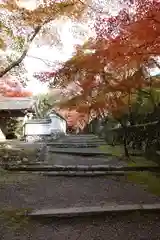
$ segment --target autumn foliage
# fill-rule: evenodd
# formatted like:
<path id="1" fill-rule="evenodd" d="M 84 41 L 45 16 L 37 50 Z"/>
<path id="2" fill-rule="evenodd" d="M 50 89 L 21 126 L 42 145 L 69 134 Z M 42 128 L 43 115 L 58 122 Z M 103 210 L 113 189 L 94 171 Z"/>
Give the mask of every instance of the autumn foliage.
<path id="1" fill-rule="evenodd" d="M 86 1 L 81 2 L 78 0 L 69 0 L 55 1 L 49 0 L 39 1 L 38 0 L 36 9 L 32 9 L 32 3 L 30 3 L 30 8 L 26 8 L 27 1 L 18 0 L 2 0 L 0 3 L 0 49 L 1 53 L 0 64 L 0 91 L 1 95 L 9 97 L 26 97 L 31 96 L 31 93 L 24 89 L 21 85 L 17 80 L 11 80 L 6 77 L 16 67 L 20 68 L 16 71 L 21 71 L 21 64 L 26 56 L 30 46 L 37 36 L 41 39 L 46 38 L 52 33 L 46 27 L 46 25 L 51 23 L 54 20 L 59 17 L 65 16 L 74 19 L 79 19 L 86 7 Z"/>
<path id="2" fill-rule="evenodd" d="M 66 119 L 68 127 L 74 129 L 72 130 L 76 130 L 78 127 L 81 131 L 83 129 L 86 124 L 87 120 L 88 120 L 87 118 L 87 114 L 78 112 L 77 110 L 65 109 L 60 109 L 56 111 L 60 113 L 58 114 L 60 114 Z"/>
<path id="3" fill-rule="evenodd" d="M 137 0 L 133 1 L 129 0 L 116 16 L 112 16 L 98 14 L 94 23 L 94 29 L 96 33 L 96 38 L 91 38 L 81 47 L 77 47 L 75 55 L 63 65 L 59 71 L 47 72 L 40 75 L 39 79 L 50 81 L 51 78 L 55 88 L 60 88 L 65 92 L 68 88 L 68 100 L 64 99 L 57 106 L 66 112 L 69 124 L 77 125 L 77 121 L 87 122 L 94 117 L 109 114 L 113 115 L 117 118 L 123 113 L 128 111 L 130 106 L 135 100 L 135 94 L 141 89 L 151 87 L 151 78 L 149 69 L 153 67 L 160 67 L 157 59 L 160 55 L 160 4 L 159 0 Z M 20 34 L 21 39 L 28 37 L 27 45 L 22 44 L 22 54 L 17 61 L 6 67 L 2 68 L 0 75 L 1 77 L 14 67 L 19 65 L 26 55 L 30 44 L 39 33 L 44 33 L 42 28 L 47 23 L 53 20 L 58 16 L 62 14 L 78 18 L 85 8 L 85 2 L 71 0 L 62 2 L 52 1 L 46 1 L 34 10 L 25 10 L 17 4 L 17 1 L 4 1 L 3 8 L 19 17 L 21 29 L 33 29 L 32 34 L 27 33 L 24 37 Z M 152 78 L 152 86 L 156 87 L 160 87 L 160 81 Z M 6 45 L 3 39 L 1 39 L 0 46 Z M 10 91 L 6 93 L 12 95 Z M 3 23 L 3 28 L 6 26 Z"/>
<path id="4" fill-rule="evenodd" d="M 52 34 L 46 29 L 46 25 L 52 23 L 50 22 L 61 16 L 66 16 L 70 18 L 77 19 L 82 15 L 86 7 L 85 1 L 82 2 L 78 0 L 54 1 L 50 0 L 44 1 L 36 1 L 39 5 L 34 9 L 29 9 L 25 8 L 25 1 L 19 0 L 20 1 L 14 0 L 2 0 L 0 3 L 0 28 L 2 31 L 0 35 L 0 50 L 5 51 L 9 49 L 8 52 L 15 51 L 17 52 L 16 56 L 13 61 L 8 61 L 8 58 L 0 59 L 0 77 L 2 77 L 15 67 L 20 65 L 20 64 L 26 56 L 29 49 L 30 45 L 37 36 L 43 38 L 43 36 L 47 39 L 47 35 Z M 32 8 L 32 2 L 31 5 Z"/>
<path id="5" fill-rule="evenodd" d="M 6 77 L 7 78 L 0 79 L 0 95 L 6 97 L 28 97 L 32 96 L 32 93 L 26 90 L 19 81 L 12 78 Z"/>
<path id="6" fill-rule="evenodd" d="M 91 39 L 81 47 L 77 51 L 74 57 L 67 61 L 64 66 L 60 69 L 56 75 L 55 85 L 64 89 L 73 84 L 79 86 L 79 91 L 73 94 L 73 90 L 68 101 L 62 102 L 60 103 L 60 107 L 74 109 L 80 113 L 84 112 L 89 115 L 92 113 L 99 115 L 103 113 L 111 114 L 117 117 L 121 114 L 127 111 L 130 105 L 134 100 L 134 95 L 138 90 L 149 86 L 150 80 L 149 68 L 159 66 L 157 59 L 160 54 L 160 2 L 157 0 L 137 0 L 132 4 L 128 5 L 128 9 L 123 9 L 116 17 L 102 18 L 98 18 L 95 24 L 97 35 L 97 39 Z M 159 80 L 156 87 L 160 86 Z M 129 11 L 132 6 L 133 12 Z"/>

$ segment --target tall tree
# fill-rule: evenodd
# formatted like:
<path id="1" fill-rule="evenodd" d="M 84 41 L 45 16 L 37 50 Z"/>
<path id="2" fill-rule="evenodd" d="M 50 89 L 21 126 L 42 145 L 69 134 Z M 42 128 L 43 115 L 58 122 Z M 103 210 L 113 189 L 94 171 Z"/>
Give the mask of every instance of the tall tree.
<path id="1" fill-rule="evenodd" d="M 58 87 L 66 88 L 67 84 L 75 83 L 81 87 L 81 99 L 85 99 L 85 96 L 92 101 L 92 106 L 94 101 L 96 106 L 101 97 L 103 102 L 104 103 L 113 97 L 115 92 L 119 95 L 124 95 L 128 91 L 127 88 L 136 90 L 144 85 L 144 78 L 147 85 L 149 77 L 148 70 L 149 67 L 158 66 L 157 58 L 156 57 L 160 55 L 159 48 L 160 50 L 159 31 L 160 27 L 159 22 L 159 16 L 160 5 L 159 1 L 149 1 L 147 0 L 143 1 L 137 0 L 135 4 L 135 13 L 128 13 L 124 10 L 119 12 L 118 16 L 107 19 L 105 19 L 106 23 L 101 28 L 104 34 L 99 34 L 96 39 L 92 39 L 81 48 L 78 48 L 76 55 L 63 66 L 56 76 L 56 82 Z"/>
<path id="2" fill-rule="evenodd" d="M 124 9 L 115 17 L 105 18 L 101 18 L 96 21 L 95 26 L 97 37 L 91 39 L 81 47 L 77 48 L 76 55 L 64 64 L 64 66 L 56 73 L 50 73 L 50 77 L 54 77 L 54 85 L 64 90 L 69 86 L 69 88 L 73 87 L 67 102 L 62 102 L 58 105 L 62 108 L 68 108 L 83 112 L 87 111 L 96 113 L 96 115 L 107 114 L 112 115 L 115 119 L 120 120 L 122 115 L 127 114 L 128 117 L 121 121 L 122 126 L 126 129 L 127 120 L 134 125 L 132 114 L 131 107 L 136 98 L 136 95 L 139 90 L 146 88 L 150 88 L 151 78 L 148 70 L 153 67 L 159 67 L 158 58 L 160 55 L 160 41 L 159 37 L 160 29 L 160 2 L 156 0 L 143 0 L 145 1 L 137 0 L 132 4 L 128 6 L 133 8 L 132 13 L 129 9 Z M 159 81 L 152 78 L 152 86 L 156 86 L 159 87 Z M 124 142 L 126 155 L 128 155 L 126 145 L 126 136 Z M 73 91 L 76 85 L 79 87 L 79 91 Z"/>

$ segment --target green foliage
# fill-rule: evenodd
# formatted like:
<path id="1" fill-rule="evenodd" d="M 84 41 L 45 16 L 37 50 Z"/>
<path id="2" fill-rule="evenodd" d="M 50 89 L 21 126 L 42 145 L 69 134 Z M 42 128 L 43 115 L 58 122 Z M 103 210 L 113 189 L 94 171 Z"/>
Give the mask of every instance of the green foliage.
<path id="1" fill-rule="evenodd" d="M 104 152 L 112 154 L 114 156 L 120 157 L 124 155 L 124 151 L 122 146 L 121 145 L 117 146 L 114 147 L 110 145 L 105 145 L 107 146 L 100 146 L 99 149 Z"/>
<path id="2" fill-rule="evenodd" d="M 24 47 L 25 42 L 25 38 L 24 38 L 20 36 L 15 36 L 14 39 L 15 44 L 14 45 L 14 49 L 20 52 L 22 52 L 22 51 Z"/>
<path id="3" fill-rule="evenodd" d="M 18 138 L 22 137 L 23 133 L 23 120 L 17 120 L 15 128 L 15 134 Z"/>
<path id="4" fill-rule="evenodd" d="M 7 37 L 11 37 L 12 39 L 13 35 L 14 37 L 12 29 L 8 27 L 5 23 L 0 20 L 0 28 L 1 32 L 0 39 L 0 49 L 5 50 L 6 46 L 6 39 Z"/>
<path id="5" fill-rule="evenodd" d="M 3 39 L 0 38 L 0 49 L 4 49 L 5 48 L 5 44 Z"/>
<path id="6" fill-rule="evenodd" d="M 53 91 L 50 92 L 46 94 L 40 94 L 35 97 L 35 108 L 36 114 L 38 117 L 42 117 L 42 118 L 46 116 L 50 110 L 51 110 L 55 107 L 57 107 L 57 103 L 59 102 L 62 97 L 60 93 L 58 91 L 56 92 L 51 92 Z"/>
<path id="7" fill-rule="evenodd" d="M 11 117 L 6 119 L 6 123 L 7 131 L 8 133 L 15 132 L 17 127 L 18 121 L 16 118 Z"/>
<path id="8" fill-rule="evenodd" d="M 134 149 L 144 150 L 148 155 L 155 155 L 156 150 L 160 148 L 160 120 L 159 122 L 160 116 L 160 89 L 158 86 L 157 81 L 159 81 L 159 77 L 154 77 L 150 79 L 150 83 L 147 87 L 137 90 L 136 95 L 134 92 L 134 101 L 130 102 L 128 109 L 128 111 L 123 114 L 118 118 L 110 115 L 104 127 L 104 130 L 106 134 L 106 138 L 107 142 L 112 144 L 118 144 L 116 143 L 122 144 L 124 139 L 126 139 L 126 144 Z M 114 125 L 112 123 L 114 117 Z"/>
<path id="9" fill-rule="evenodd" d="M 160 102 L 160 90 L 159 88 L 155 88 L 151 87 L 153 88 L 146 88 L 141 90 L 137 93 L 137 97 L 136 102 L 133 106 L 133 112 L 134 110 L 134 106 L 140 115 L 141 114 L 152 112 L 154 111 L 154 107 L 158 105 Z"/>
<path id="10" fill-rule="evenodd" d="M 12 117 L 4 118 L 6 117 L 1 117 L 0 121 L 0 125 L 4 134 L 7 135 L 15 135 L 15 137 L 19 137 L 22 136 L 22 121 L 21 121 L 17 118 Z"/>
<path id="11" fill-rule="evenodd" d="M 36 114 L 37 116 L 42 118 L 45 117 L 48 112 L 48 111 L 52 109 L 54 104 L 54 101 L 49 94 L 38 94 L 40 95 L 36 96 Z"/>

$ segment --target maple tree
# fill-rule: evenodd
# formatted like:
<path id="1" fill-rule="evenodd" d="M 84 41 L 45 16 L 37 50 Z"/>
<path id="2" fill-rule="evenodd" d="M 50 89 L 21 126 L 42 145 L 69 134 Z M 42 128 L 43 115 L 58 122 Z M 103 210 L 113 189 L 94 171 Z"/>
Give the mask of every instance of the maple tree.
<path id="1" fill-rule="evenodd" d="M 160 40 L 159 36 L 160 32 L 160 2 L 156 0 L 151 1 L 147 0 L 137 0 L 129 4 L 128 8 L 124 9 L 115 17 L 98 17 L 94 25 L 97 35 L 95 39 L 92 38 L 81 47 L 78 47 L 74 56 L 64 64 L 62 68 L 57 72 L 50 73 L 47 77 L 54 78 L 54 86 L 65 90 L 68 86 L 75 85 L 79 86 L 79 92 L 71 91 L 68 101 L 59 102 L 59 107 L 63 109 L 73 109 L 80 113 L 86 112 L 91 116 L 87 118 L 86 122 L 96 116 L 110 115 L 122 123 L 126 133 L 126 126 L 128 120 L 133 125 L 133 117 L 132 106 L 136 104 L 139 92 L 143 90 L 149 93 L 149 98 L 153 99 L 152 89 L 159 89 L 160 85 L 160 79 L 155 77 L 150 76 L 150 69 L 156 66 L 160 69 L 158 58 L 160 55 Z M 127 115 L 126 121 L 122 121 L 122 117 Z M 133 11 L 128 11 L 132 8 Z"/>
<path id="2" fill-rule="evenodd" d="M 50 0 L 46 1 L 44 0 L 36 9 L 32 10 L 27 9 L 23 7 L 21 0 L 17 1 L 15 0 L 11 1 L 7 0 L 4 0 L 0 5 L 1 16 L 0 21 L 0 26 L 2 30 L 2 34 L 0 36 L 0 49 L 6 51 L 8 48 L 8 44 L 12 42 L 13 48 L 16 52 L 16 56 L 11 56 L 11 63 L 9 63 L 2 58 L 1 63 L 0 73 L 0 77 L 2 77 L 12 69 L 20 64 L 26 56 L 29 49 L 30 45 L 36 37 L 40 33 L 44 34 L 44 29 L 45 25 L 49 23 L 57 17 L 65 15 L 71 18 L 78 18 L 82 13 L 86 6 L 84 1 L 83 5 L 79 0 L 58 1 L 60 2 Z"/>
<path id="3" fill-rule="evenodd" d="M 27 89 L 23 87 L 23 85 L 20 81 L 10 77 L 11 78 L 7 77 L 5 78 L 1 78 L 0 81 L 0 95 L 6 97 L 28 97 L 32 96 L 32 94 L 29 90 L 28 92 Z"/>
<path id="4" fill-rule="evenodd" d="M 75 132 L 77 128 L 82 129 L 83 129 L 85 123 L 84 121 L 86 117 L 86 114 L 82 114 L 76 110 L 75 109 L 71 110 L 73 109 L 57 109 L 57 112 L 60 114 L 66 119 L 68 128 L 73 129 Z"/>
<path id="5" fill-rule="evenodd" d="M 78 106 L 81 101 L 86 102 L 93 109 L 98 112 L 104 110 L 116 112 L 117 107 L 120 113 L 120 108 L 125 109 L 126 104 L 122 99 L 126 99 L 126 95 L 130 95 L 132 93 L 148 84 L 147 80 L 148 76 L 147 68 L 151 66 L 159 65 L 156 59 L 156 57 L 160 55 L 159 49 L 160 45 L 159 35 L 160 27 L 160 14 L 159 16 L 160 5 L 159 1 L 136 1 L 135 13 L 128 14 L 126 10 L 121 11 L 118 16 L 105 19 L 101 22 L 95 24 L 102 24 L 101 30 L 99 33 L 97 28 L 97 39 L 92 39 L 77 50 L 76 55 L 64 65 L 62 69 L 59 70 L 56 82 L 58 87 L 66 88 L 67 85 L 73 82 L 77 84 L 81 89 L 81 94 L 77 96 L 65 103 L 66 107 L 73 105 Z M 159 86 L 159 82 L 157 82 L 157 86 Z"/>

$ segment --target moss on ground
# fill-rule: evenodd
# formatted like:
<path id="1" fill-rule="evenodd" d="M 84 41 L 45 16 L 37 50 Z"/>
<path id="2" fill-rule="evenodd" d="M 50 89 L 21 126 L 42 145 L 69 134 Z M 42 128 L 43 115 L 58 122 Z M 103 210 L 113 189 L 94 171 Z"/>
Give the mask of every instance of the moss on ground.
<path id="1" fill-rule="evenodd" d="M 29 222 L 29 218 L 26 213 L 32 210 L 30 209 L 13 209 L 3 208 L 5 209 L 0 209 L 0 226 L 10 232 L 20 232 L 20 231 L 24 232 L 28 227 Z M 27 185 L 28 183 L 28 181 L 36 179 L 37 175 L 35 174 L 22 173 L 8 172 L 0 168 L 0 185 L 4 186 L 4 184 L 18 184 L 23 182 L 24 185 L 26 181 Z"/>
<path id="2" fill-rule="evenodd" d="M 146 172 L 136 172 L 129 174 L 128 174 L 127 178 L 129 181 L 143 185 L 148 191 L 156 195 L 160 196 L 160 173 L 155 173 L 144 171 Z M 157 163 L 153 162 L 152 160 L 148 160 L 143 157 L 131 157 L 130 161 L 128 163 L 129 166 L 157 166 Z"/>
<path id="3" fill-rule="evenodd" d="M 107 145 L 103 145 L 99 147 L 100 150 L 105 152 L 108 153 L 112 154 L 114 156 L 120 157 L 124 155 L 124 151 L 122 146 L 121 145 L 115 146 Z"/>
<path id="4" fill-rule="evenodd" d="M 19 231 L 24 229 L 27 228 L 27 227 L 29 223 L 29 217 L 27 216 L 27 212 L 31 211 L 31 209 L 1 209 L 0 212 L 0 223 L 4 225 L 4 227 L 6 227 L 11 231 L 15 231 L 19 230 Z"/>
<path id="5" fill-rule="evenodd" d="M 156 195 L 160 196 L 160 173 L 155 173 L 144 171 L 146 172 L 134 172 L 127 175 L 127 179 L 129 182 L 133 182 L 144 186 L 148 191 Z M 110 153 L 114 156 L 120 157 L 121 159 L 127 162 L 128 166 L 158 166 L 158 164 L 151 159 L 147 159 L 143 156 L 130 156 L 130 159 L 126 161 L 126 158 L 122 158 L 124 155 L 123 146 L 117 146 L 105 145 L 107 146 L 102 146 L 99 148 L 103 151 L 105 151 Z"/>
<path id="6" fill-rule="evenodd" d="M 0 182 L 1 186 L 3 184 L 15 184 L 20 183 L 24 182 L 23 183 L 27 182 L 31 180 L 36 180 L 38 175 L 35 173 L 30 173 L 20 172 L 22 173 L 14 172 L 9 172 L 4 170 L 0 168 Z"/>
<path id="7" fill-rule="evenodd" d="M 146 166 L 158 166 L 158 164 L 150 159 L 146 159 L 144 156 L 138 157 L 140 156 L 131 156 L 128 162 L 128 165 L 131 166 L 143 166 L 141 165 Z"/>
<path id="8" fill-rule="evenodd" d="M 154 194 L 158 196 L 160 196 L 160 174 L 157 174 L 157 175 L 153 173 L 149 172 L 134 172 L 136 173 L 128 174 L 127 178 L 129 181 L 143 185 L 148 191 L 149 192 Z"/>

